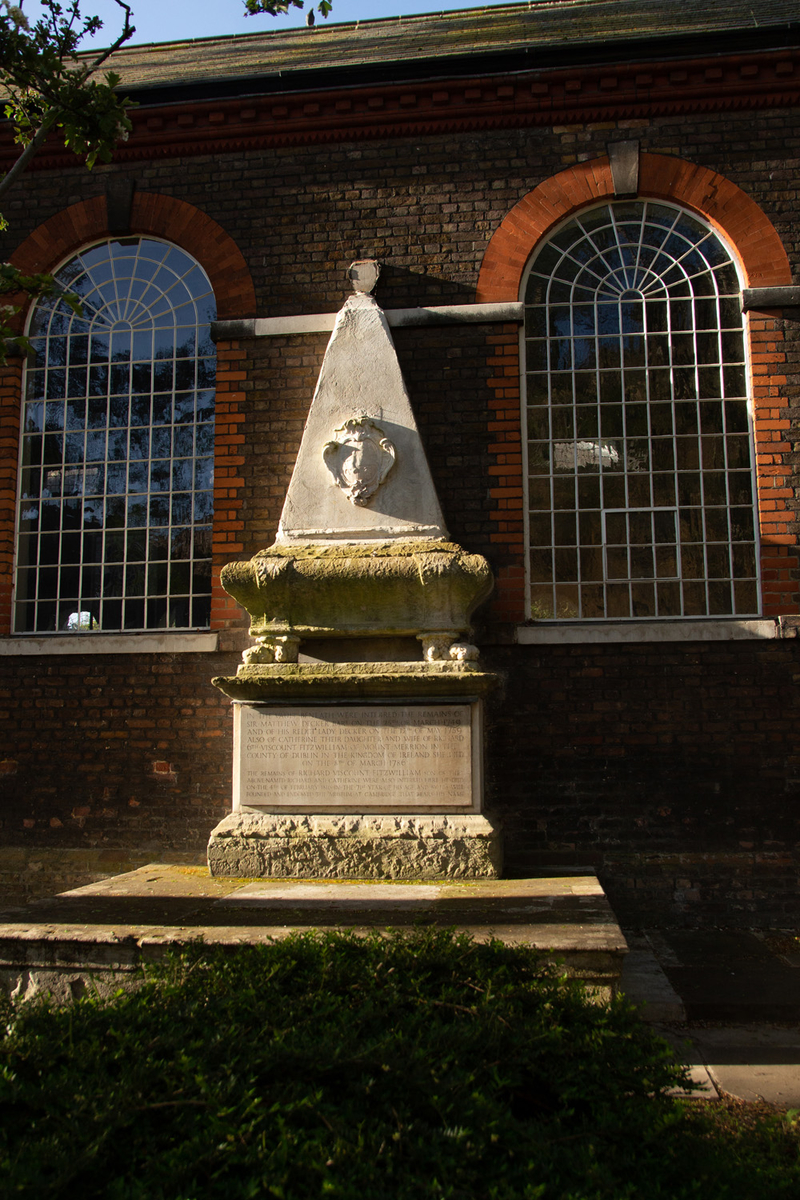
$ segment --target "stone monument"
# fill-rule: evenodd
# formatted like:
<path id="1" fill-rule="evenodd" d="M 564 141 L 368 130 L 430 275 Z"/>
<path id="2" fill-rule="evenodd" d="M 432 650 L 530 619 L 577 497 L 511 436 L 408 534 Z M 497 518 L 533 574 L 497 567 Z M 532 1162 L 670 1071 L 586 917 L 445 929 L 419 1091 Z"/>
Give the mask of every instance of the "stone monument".
<path id="1" fill-rule="evenodd" d="M 492 576 L 486 560 L 450 543 L 384 312 L 371 294 L 378 276 L 379 264 L 366 260 L 349 269 L 355 292 L 341 308 L 324 358 L 274 545 L 246 561 L 224 567 L 222 586 L 249 612 L 253 642 L 235 676 L 212 681 L 234 701 L 233 811 L 212 831 L 207 855 L 212 875 L 381 879 L 491 877 L 500 873 L 501 845 L 498 825 L 483 810 L 483 700 L 500 678 L 480 667 L 478 649 L 471 643 L 471 615 L 492 591 Z"/>

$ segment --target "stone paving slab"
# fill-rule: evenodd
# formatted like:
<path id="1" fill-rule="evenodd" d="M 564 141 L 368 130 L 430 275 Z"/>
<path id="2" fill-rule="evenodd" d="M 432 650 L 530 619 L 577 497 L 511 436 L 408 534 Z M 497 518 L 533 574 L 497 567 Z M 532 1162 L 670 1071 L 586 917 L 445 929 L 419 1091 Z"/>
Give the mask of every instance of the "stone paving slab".
<path id="1" fill-rule="evenodd" d="M 628 932 L 626 936 L 629 947 L 629 953 L 624 960 L 620 985 L 621 991 L 638 1006 L 645 1021 L 653 1023 L 669 1022 L 686 1023 L 686 1012 L 681 998 L 668 979 L 647 935 L 641 932 L 633 933 Z"/>
<path id="2" fill-rule="evenodd" d="M 753 1025 L 740 1026 L 691 1028 L 692 1040 L 718 1089 L 739 1099 L 752 1101 L 761 1100 L 788 1108 L 800 1106 L 800 1028 Z"/>
<path id="3" fill-rule="evenodd" d="M 797 1064 L 767 1064 L 755 1062 L 737 1065 L 710 1063 L 707 1069 L 714 1086 L 722 1093 L 744 1101 L 763 1101 L 781 1108 L 796 1108 L 800 1106 L 800 1069 Z"/>
<path id="4" fill-rule="evenodd" d="M 774 950 L 774 938 L 756 931 L 645 930 L 627 934 L 631 951 L 624 964 L 621 990 L 675 1047 L 677 1056 L 690 1064 L 694 1086 L 689 1098 L 714 1098 L 721 1094 L 747 1101 L 765 1101 L 783 1108 L 800 1107 L 800 1013 L 798 987 L 800 980 L 800 956 L 791 957 Z"/>
<path id="5" fill-rule="evenodd" d="M 669 982 L 682 999 L 688 1021 L 733 1021 L 800 1022 L 800 967 L 775 954 L 757 933 L 746 930 L 667 930 L 648 932 L 649 940 Z"/>
<path id="6" fill-rule="evenodd" d="M 718 1100 L 720 1096 L 718 1089 L 706 1065 L 702 1063 L 696 1063 L 690 1057 L 688 1069 L 689 1086 L 685 1088 L 677 1087 L 669 1090 L 667 1094 L 679 1099 L 694 1100 Z M 686 1055 L 678 1055 L 682 1060 Z"/>
<path id="7" fill-rule="evenodd" d="M 677 1058 L 691 1064 L 690 1072 L 694 1088 L 688 1091 L 676 1090 L 673 1094 L 693 1099 L 715 1099 L 722 1095 L 745 1101 L 763 1101 L 784 1108 L 800 1107 L 800 1028 L 757 1025 L 673 1025 L 656 1025 L 660 1034 L 674 1046 Z"/>
<path id="8" fill-rule="evenodd" d="M 627 945 L 603 891 L 594 875 L 526 880 L 489 880 L 458 882 L 394 883 L 230 879 L 210 876 L 204 868 L 153 864 L 141 869 L 0 914 L 0 981 L 15 994 L 30 995 L 44 988 L 65 999 L 89 986 L 110 991 L 145 963 L 162 960 L 166 952 L 198 939 L 220 945 L 266 942 L 293 932 L 319 928 L 378 929 L 411 927 L 419 922 L 464 930 L 480 941 L 492 938 L 536 947 L 605 995 L 617 985 Z"/>

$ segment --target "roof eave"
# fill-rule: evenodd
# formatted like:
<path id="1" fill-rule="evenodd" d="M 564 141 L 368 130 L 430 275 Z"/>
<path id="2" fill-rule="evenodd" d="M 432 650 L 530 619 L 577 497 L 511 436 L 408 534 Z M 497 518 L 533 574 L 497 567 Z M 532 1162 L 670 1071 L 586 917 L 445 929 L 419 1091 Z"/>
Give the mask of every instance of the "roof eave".
<path id="1" fill-rule="evenodd" d="M 646 62 L 792 48 L 800 44 L 800 21 L 754 30 L 686 36 L 630 38 L 600 45 L 595 42 L 544 46 L 531 45 L 510 50 L 419 59 L 360 63 L 341 67 L 304 68 L 192 79 L 180 83 L 121 85 L 120 90 L 142 104 L 153 105 L 241 96 L 297 92 L 335 88 L 399 84 L 421 80 L 463 78 L 478 75 L 496 75 L 618 63 L 622 60 Z"/>

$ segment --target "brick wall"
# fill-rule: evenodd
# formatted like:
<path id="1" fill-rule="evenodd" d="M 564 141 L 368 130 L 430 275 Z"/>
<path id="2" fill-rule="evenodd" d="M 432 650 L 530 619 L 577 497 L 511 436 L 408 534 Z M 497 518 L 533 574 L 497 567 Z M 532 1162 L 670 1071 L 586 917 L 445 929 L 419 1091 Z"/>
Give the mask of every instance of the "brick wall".
<path id="1" fill-rule="evenodd" d="M 490 661 L 510 676 L 505 699 L 492 713 L 488 767 L 491 801 L 507 820 L 510 868 L 520 873 L 551 865 L 596 866 L 620 912 L 630 918 L 788 923 L 797 888 L 798 761 L 794 745 L 797 642 L 559 648 L 503 646 L 521 615 L 523 571 L 516 328 L 501 325 L 397 330 L 396 343 L 451 535 L 491 560 L 499 587 L 482 624 Z M 5 208 L 17 243 L 68 204 L 102 196 L 106 175 L 132 177 L 141 192 L 165 194 L 200 209 L 237 244 L 254 283 L 258 316 L 334 311 L 345 297 L 345 268 L 354 258 L 377 257 L 385 263 L 377 295 L 385 308 L 472 301 L 488 240 L 515 204 L 541 183 L 571 165 L 604 155 L 609 139 L 639 138 L 644 151 L 681 158 L 725 175 L 754 199 L 774 225 L 796 273 L 800 254 L 797 167 L 800 133 L 790 110 L 606 121 L 597 124 L 436 134 L 321 146 L 295 146 L 111 165 L 88 175 L 77 168 L 35 172 Z M 198 854 L 230 797 L 230 716 L 227 702 L 209 683 L 210 676 L 234 671 L 243 622 L 241 612 L 216 589 L 213 621 L 230 653 L 207 655 L 0 659 L 1 842 L 13 848 Z M 220 345 L 215 563 L 250 555 L 272 542 L 327 338 L 310 334 Z M 758 454 L 781 456 L 762 465 L 764 512 L 776 512 L 765 569 L 777 613 L 798 611 L 797 490 L 800 324 L 769 314 L 752 315 L 757 383 L 767 437 Z M 0 530 L 0 552 L 8 563 L 13 537 L 8 521 Z M 13 442 L 14 382 L 4 394 Z M 3 463 L 10 477 L 16 465 L 11 448 Z"/>
<path id="2" fill-rule="evenodd" d="M 177 654 L 157 655 L 0 657 L 0 696 L 3 738 L 0 754 L 0 837 L 3 844 L 62 849 L 122 848 L 147 850 L 156 856 L 163 851 L 199 852 L 230 802 L 232 720 L 229 701 L 209 683 L 212 674 L 235 672 L 236 656 Z"/>
<path id="3" fill-rule="evenodd" d="M 796 922 L 800 831 L 800 759 L 795 745 L 800 703 L 800 642 L 791 639 L 765 642 L 652 644 L 619 646 L 517 647 L 489 652 L 490 663 L 508 674 L 506 696 L 490 717 L 488 784 L 491 806 L 504 816 L 509 871 L 519 874 L 554 866 L 596 868 L 619 915 L 630 921 L 664 920 L 729 924 L 768 923 L 786 926 Z"/>
<path id="4" fill-rule="evenodd" d="M 147 866 L 154 858 L 152 850 L 94 847 L 79 849 L 13 845 L 0 847 L 0 898 L 4 907 L 26 904 L 31 901 L 96 882 Z M 204 866 L 206 856 L 201 852 L 162 851 L 158 854 L 159 860 L 189 866 Z"/>
<path id="5" fill-rule="evenodd" d="M 32 173 L 19 193 L 4 205 L 13 231 L 3 237 L 6 246 L 17 245 L 28 232 L 67 205 L 102 193 L 107 175 L 132 177 L 141 191 L 163 193 L 191 203 L 213 218 L 242 250 L 256 287 L 259 316 L 327 310 L 341 302 L 344 270 L 352 259 L 374 254 L 388 264 L 379 288 L 386 306 L 472 300 L 481 260 L 489 238 L 511 208 L 536 186 L 571 164 L 605 154 L 609 140 L 639 138 L 644 152 L 675 156 L 718 172 L 735 182 L 768 214 L 790 256 L 797 253 L 797 122 L 791 109 L 766 111 L 603 122 L 587 126 L 502 130 L 335 145 L 275 148 L 242 154 L 208 155 L 99 167 L 89 177 L 77 167 Z"/>

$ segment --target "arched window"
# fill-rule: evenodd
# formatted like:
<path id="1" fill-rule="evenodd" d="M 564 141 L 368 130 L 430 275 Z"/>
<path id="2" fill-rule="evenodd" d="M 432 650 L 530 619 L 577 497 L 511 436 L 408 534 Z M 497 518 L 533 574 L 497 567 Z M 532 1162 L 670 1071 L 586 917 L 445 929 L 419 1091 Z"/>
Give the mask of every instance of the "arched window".
<path id="1" fill-rule="evenodd" d="M 194 259 L 173 244 L 147 237 L 105 241 L 81 251 L 55 274 L 58 282 L 81 300 L 79 313 L 62 299 L 41 300 L 33 309 L 29 331 L 31 346 L 23 405 L 15 622 L 17 633 L 100 629 L 106 631 L 205 627 L 210 621 L 215 352 L 209 329 L 216 305 L 207 276 Z"/>
<path id="2" fill-rule="evenodd" d="M 759 608 L 753 462 L 739 278 L 730 254 L 718 236 L 697 217 L 667 204 L 648 201 L 604 204 L 572 218 L 545 241 L 529 265 L 525 288 L 530 615 L 536 619 L 665 618 L 755 615 Z"/>

